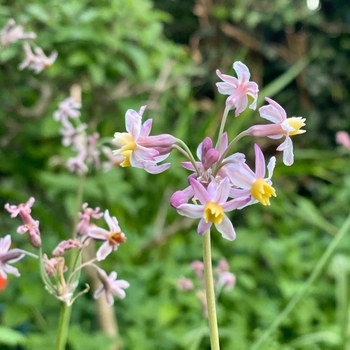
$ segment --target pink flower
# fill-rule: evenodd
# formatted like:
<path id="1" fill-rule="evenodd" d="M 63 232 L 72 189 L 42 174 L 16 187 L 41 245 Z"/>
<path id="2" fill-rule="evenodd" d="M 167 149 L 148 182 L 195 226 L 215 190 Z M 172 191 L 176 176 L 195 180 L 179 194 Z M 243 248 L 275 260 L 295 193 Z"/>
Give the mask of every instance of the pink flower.
<path id="1" fill-rule="evenodd" d="M 225 214 L 225 212 L 231 211 L 246 204 L 249 199 L 248 197 L 234 199 L 227 202 L 230 191 L 230 184 L 228 178 L 224 178 L 219 184 L 215 181 L 210 182 L 207 189 L 199 182 L 191 177 L 189 180 L 194 192 L 196 200 L 197 198 L 201 204 L 181 204 L 176 209 L 180 215 L 186 216 L 192 218 L 201 218 L 198 227 L 198 233 L 202 235 L 214 224 L 223 237 L 229 240 L 234 240 L 236 235 L 232 223 Z"/>
<path id="2" fill-rule="evenodd" d="M 26 56 L 24 61 L 20 64 L 19 69 L 22 70 L 27 67 L 30 69 L 34 70 L 35 73 L 39 73 L 53 64 L 56 59 L 58 54 L 57 51 L 53 51 L 49 57 L 44 54 L 43 50 L 39 47 L 35 47 L 34 49 L 34 53 L 33 53 L 29 44 L 26 42 L 23 46 L 25 53 Z"/>
<path id="3" fill-rule="evenodd" d="M 216 83 L 219 93 L 230 96 L 226 100 L 226 106 L 231 109 L 235 109 L 235 115 L 236 117 L 247 108 L 248 104 L 248 96 L 253 97 L 253 101 L 248 108 L 255 110 L 257 101 L 258 91 L 259 91 L 258 86 L 255 82 L 249 82 L 250 74 L 249 70 L 246 65 L 239 61 L 234 62 L 233 67 L 237 74 L 237 78 L 224 74 L 223 74 L 217 69 L 216 73 L 223 82 Z"/>
<path id="4" fill-rule="evenodd" d="M 109 230 L 104 229 L 99 227 L 90 227 L 87 234 L 88 236 L 96 239 L 105 241 L 101 246 L 97 252 L 96 256 L 98 261 L 104 260 L 110 253 L 118 248 L 120 244 L 126 242 L 126 237 L 119 227 L 116 217 L 111 217 L 108 210 L 106 210 L 104 216 L 105 220 L 109 227 Z"/>
<path id="5" fill-rule="evenodd" d="M 94 298 L 96 299 L 100 296 L 103 291 L 105 294 L 108 305 L 112 306 L 114 303 L 113 294 L 122 299 L 125 298 L 126 293 L 125 293 L 124 289 L 126 289 L 131 285 L 127 281 L 123 280 L 117 280 L 117 273 L 113 271 L 109 275 L 102 269 L 98 268 L 98 275 L 102 283 L 102 284 L 94 293 Z"/>
<path id="6" fill-rule="evenodd" d="M 276 196 L 275 189 L 273 188 L 271 179 L 277 158 L 272 157 L 269 162 L 267 167 L 268 169 L 268 177 L 265 179 L 265 161 L 264 156 L 259 146 L 255 144 L 255 172 L 252 171 L 247 164 L 243 163 L 239 165 L 233 164 L 229 165 L 227 169 L 227 174 L 234 186 L 230 191 L 230 197 L 235 198 L 235 197 L 250 196 L 250 200 L 238 209 L 240 209 L 248 205 L 256 203 L 258 201 L 264 205 L 270 205 L 270 200 L 268 199 L 272 196 Z"/>
<path id="7" fill-rule="evenodd" d="M 349 150 L 350 150 L 350 137 L 348 133 L 344 131 L 338 131 L 336 135 L 336 142 L 341 145 L 342 145 Z"/>
<path id="8" fill-rule="evenodd" d="M 41 247 L 41 242 L 39 226 L 39 221 L 32 218 L 31 213 L 31 208 L 35 200 L 33 196 L 24 204 L 19 204 L 18 206 L 14 205 L 10 205 L 9 203 L 5 204 L 5 209 L 10 213 L 12 218 L 13 218 L 19 215 L 23 221 L 23 225 L 19 226 L 17 229 L 17 233 L 22 234 L 28 232 L 31 244 L 35 247 Z"/>
<path id="9" fill-rule="evenodd" d="M 198 277 L 202 277 L 204 270 L 204 263 L 202 261 L 196 260 L 191 263 L 191 267 L 194 271 L 197 276 Z"/>
<path id="10" fill-rule="evenodd" d="M 177 283 L 177 287 L 179 290 L 183 290 L 187 291 L 195 289 L 194 288 L 194 286 L 192 280 L 183 276 L 182 276 L 178 279 Z"/>
<path id="11" fill-rule="evenodd" d="M 143 106 L 138 113 L 133 110 L 128 110 L 125 117 L 126 123 L 126 128 L 127 132 L 122 133 L 118 132 L 115 133 L 113 143 L 120 148 L 112 153 L 124 156 L 124 160 L 121 164 L 122 167 L 131 166 L 144 169 L 151 174 L 156 174 L 164 171 L 170 167 L 170 164 L 157 165 L 158 162 L 162 161 L 168 157 L 172 147 L 176 141 L 176 138 L 167 134 L 163 134 L 155 136 L 149 136 L 152 126 L 152 122 L 151 118 L 142 124 L 142 116 L 146 106 Z"/>
<path id="12" fill-rule="evenodd" d="M 71 118 L 73 119 L 78 118 L 80 117 L 80 113 L 81 103 L 77 102 L 74 98 L 70 97 L 68 97 L 63 101 L 59 103 L 59 105 L 58 110 L 54 112 L 53 116 L 56 121 L 64 121 L 69 119 L 67 118 Z"/>
<path id="13" fill-rule="evenodd" d="M 13 263 L 18 261 L 24 257 L 25 255 L 29 255 L 33 257 L 38 257 L 35 255 L 20 249 L 14 248 L 16 249 L 9 249 L 11 245 L 11 239 L 10 235 L 6 235 L 4 238 L 0 238 L 0 276 L 4 278 L 8 278 L 7 277 L 6 273 L 12 274 L 18 277 L 20 274 L 17 268 L 9 265 L 9 263 Z"/>
<path id="14" fill-rule="evenodd" d="M 277 151 L 283 151 L 283 161 L 285 165 L 292 165 L 294 161 L 293 148 L 293 144 L 290 136 L 301 134 L 306 132 L 306 130 L 300 130 L 305 124 L 305 118 L 299 117 L 294 117 L 288 118 L 284 109 L 275 101 L 269 98 L 265 98 L 269 105 L 259 108 L 259 112 L 261 117 L 275 123 L 271 125 L 254 125 L 247 130 L 250 135 L 256 137 L 264 137 L 266 136 L 273 139 L 278 139 L 285 136 L 284 142 L 278 146 Z"/>
<path id="15" fill-rule="evenodd" d="M 22 25 L 15 25 L 15 21 L 11 17 L 8 21 L 4 28 L 2 30 L 0 35 L 1 39 L 1 43 L 4 47 L 11 43 L 15 42 L 19 40 L 27 39 L 34 39 L 36 38 L 36 34 L 32 32 L 28 33 L 25 33 Z"/>
<path id="16" fill-rule="evenodd" d="M 227 291 L 232 289 L 234 286 L 236 282 L 236 278 L 234 274 L 230 272 L 226 271 L 227 272 L 222 272 L 218 277 L 218 286 L 223 287 L 227 290 Z"/>
<path id="17" fill-rule="evenodd" d="M 82 213 L 78 213 L 78 215 L 80 220 L 77 226 L 76 231 L 78 235 L 83 235 L 87 234 L 90 224 L 90 222 L 91 218 L 98 219 L 100 219 L 103 215 L 103 213 L 100 213 L 100 209 L 101 208 L 97 207 L 94 209 L 88 207 L 88 203 L 84 203 L 82 207 L 82 208 L 84 212 Z"/>

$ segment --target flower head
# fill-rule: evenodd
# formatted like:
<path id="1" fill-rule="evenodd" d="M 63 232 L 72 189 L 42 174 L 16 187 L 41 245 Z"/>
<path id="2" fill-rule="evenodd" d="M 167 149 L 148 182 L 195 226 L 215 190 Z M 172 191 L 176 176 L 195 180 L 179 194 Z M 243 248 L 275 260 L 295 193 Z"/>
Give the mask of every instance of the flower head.
<path id="1" fill-rule="evenodd" d="M 228 178 L 224 178 L 219 184 L 215 181 L 210 182 L 207 189 L 198 181 L 196 179 L 190 178 L 189 180 L 194 192 L 195 198 L 199 200 L 200 204 L 182 204 L 177 207 L 176 208 L 180 215 L 181 215 L 193 218 L 201 218 L 198 227 L 198 233 L 202 235 L 214 224 L 223 237 L 229 240 L 234 240 L 236 235 L 232 224 L 226 215 L 225 212 L 231 211 L 246 204 L 249 199 L 248 197 L 242 197 L 227 201 L 230 191 L 230 184 Z"/>
<path id="2" fill-rule="evenodd" d="M 22 25 L 18 25 L 16 26 L 15 20 L 11 18 L 12 19 L 9 19 L 7 23 L 0 33 L 0 41 L 3 46 L 7 46 L 9 44 L 17 41 L 20 40 L 26 39 L 26 40 L 30 39 L 34 39 L 36 38 L 36 34 L 32 32 L 26 33 L 25 33 Z"/>
<path id="3" fill-rule="evenodd" d="M 278 146 L 277 151 L 283 151 L 283 161 L 285 165 L 292 165 L 294 161 L 293 148 L 291 137 L 292 136 L 304 133 L 307 131 L 301 129 L 305 124 L 305 118 L 299 117 L 294 117 L 288 118 L 284 109 L 275 101 L 269 98 L 265 98 L 269 105 L 259 108 L 259 112 L 261 117 L 275 123 L 271 125 L 255 125 L 249 128 L 248 132 L 251 136 L 258 137 L 266 136 L 273 139 L 278 139 L 285 136 L 284 142 Z"/>
<path id="4" fill-rule="evenodd" d="M 117 217 L 111 217 L 108 210 L 106 210 L 104 216 L 105 220 L 109 227 L 109 230 L 104 229 L 99 227 L 90 227 L 87 233 L 88 236 L 96 239 L 105 241 L 101 246 L 97 252 L 96 256 L 98 261 L 104 260 L 110 253 L 118 248 L 120 244 L 126 242 L 126 237 L 119 227 Z"/>
<path id="5" fill-rule="evenodd" d="M 230 96 L 226 100 L 226 106 L 231 109 L 235 109 L 235 115 L 236 117 L 247 108 L 248 104 L 248 96 L 252 97 L 254 101 L 250 104 L 249 108 L 254 110 L 256 107 L 258 92 L 259 91 L 258 86 L 255 82 L 249 82 L 250 74 L 249 70 L 246 65 L 239 61 L 233 63 L 233 67 L 237 74 L 237 78 L 224 74 L 222 74 L 218 69 L 216 72 L 219 77 L 223 82 L 216 83 L 219 93 Z"/>
<path id="6" fill-rule="evenodd" d="M 122 133 L 118 132 L 115 133 L 113 143 L 120 148 L 112 153 L 124 156 L 124 160 L 120 165 L 123 167 L 131 166 L 145 169 L 148 173 L 156 174 L 164 171 L 170 167 L 170 164 L 157 165 L 157 163 L 167 158 L 170 153 L 172 145 L 176 142 L 176 138 L 171 135 L 165 134 L 154 136 L 149 136 L 152 126 L 152 122 L 151 118 L 142 124 L 142 116 L 146 106 L 142 106 L 139 112 L 132 110 L 128 110 L 125 117 L 126 123 L 126 128 L 127 132 Z"/>
<path id="7" fill-rule="evenodd" d="M 96 299 L 100 296 L 103 291 L 105 294 L 108 305 L 112 306 L 114 303 L 113 294 L 122 299 L 126 296 L 124 289 L 126 289 L 131 285 L 127 281 L 123 280 L 117 280 L 117 273 L 113 271 L 109 275 L 102 269 L 98 268 L 98 275 L 100 280 L 102 284 L 94 293 L 94 298 Z"/>
<path id="8" fill-rule="evenodd" d="M 240 209 L 248 205 L 253 204 L 259 201 L 262 205 L 270 205 L 270 196 L 277 196 L 274 187 L 273 189 L 271 179 L 275 165 L 276 160 L 275 156 L 271 158 L 267 167 L 268 169 L 268 177 L 265 179 L 265 161 L 264 156 L 259 146 L 255 144 L 255 172 L 252 171 L 247 164 L 243 163 L 238 166 L 234 164 L 228 165 L 227 174 L 234 186 L 230 191 L 230 196 L 234 198 L 244 196 L 250 196 L 250 200 L 241 207 Z"/>

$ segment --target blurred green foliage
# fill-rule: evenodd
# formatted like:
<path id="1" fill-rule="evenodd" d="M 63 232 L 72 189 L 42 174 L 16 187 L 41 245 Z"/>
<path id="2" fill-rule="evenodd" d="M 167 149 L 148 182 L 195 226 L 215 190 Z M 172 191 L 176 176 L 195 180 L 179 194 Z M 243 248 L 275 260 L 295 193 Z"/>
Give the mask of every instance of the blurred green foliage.
<path id="1" fill-rule="evenodd" d="M 237 278 L 235 290 L 219 295 L 218 312 L 222 349 L 247 349 L 272 322 L 303 283 L 349 212 L 350 194 L 349 154 L 335 144 L 334 133 L 342 129 L 349 130 L 350 5 L 342 1 L 322 0 L 320 10 L 310 11 L 303 0 L 253 1 L 190 1 L 139 0 L 81 1 L 5 0 L 0 4 L 0 28 L 11 18 L 38 34 L 36 42 L 47 54 L 56 49 L 60 55 L 54 65 L 40 74 L 17 70 L 23 56 L 20 42 L 0 50 L 0 138 L 0 204 L 25 202 L 31 195 L 37 198 L 32 213 L 40 222 L 45 251 L 50 252 L 60 239 L 68 238 L 76 211 L 76 194 L 80 179 L 52 160 L 67 155 L 67 150 L 62 147 L 58 124 L 51 118 L 59 102 L 68 96 L 72 83 L 82 86 L 82 120 L 103 136 L 110 137 L 116 130 L 124 130 L 124 115 L 128 107 L 137 110 L 144 104 L 148 105 L 144 118 L 154 118 L 154 133 L 171 133 L 185 140 L 193 150 L 206 135 L 214 136 L 224 106 L 224 97 L 217 94 L 215 69 L 232 74 L 232 61 L 243 60 L 248 66 L 263 92 L 269 83 L 278 82 L 269 92 L 291 115 L 301 115 L 307 118 L 307 134 L 295 138 L 295 164 L 289 168 L 279 164 L 273 179 L 278 195 L 269 208 L 254 206 L 232 213 L 232 220 L 238 234 L 235 242 L 224 241 L 218 233 L 213 233 L 213 257 L 216 262 L 225 256 Z M 170 157 L 173 166 L 163 174 L 152 176 L 139 169 L 115 169 L 107 173 L 97 171 L 88 175 L 84 189 L 84 200 L 116 215 L 129 240 L 113 256 L 105 269 L 118 271 L 118 277 L 130 281 L 125 300 L 117 300 L 115 306 L 119 328 L 125 349 L 138 350 L 209 349 L 208 334 L 200 303 L 194 294 L 176 290 L 177 279 L 182 275 L 191 276 L 189 264 L 202 256 L 201 238 L 196 234 L 196 225 L 178 216 L 168 204 L 172 192 L 186 185 L 187 172 L 179 166 L 182 156 L 174 153 Z M 266 349 L 293 350 L 342 349 L 348 342 L 350 240 L 345 239 L 323 274 L 266 345 Z M 9 285 L 0 295 L 0 349 L 15 349 L 16 343 L 27 349 L 49 349 L 56 332 L 60 305 L 42 288 L 36 261 L 29 258 L 16 264 L 22 275 L 20 279 L 10 278 Z M 99 330 L 94 303 L 89 293 L 78 299 L 74 306 L 68 350 L 109 349 L 110 339 Z M 24 236 L 14 235 L 18 222 L 1 210 L 2 236 L 11 232 L 16 246 L 31 250 Z M 245 126 L 257 121 L 257 112 L 230 121 L 229 130 L 231 138 Z M 268 156 L 274 154 L 275 144 L 267 140 L 257 140 Z M 241 148 L 252 161 L 252 140 L 243 140 Z M 306 69 L 296 70 L 301 59 L 307 59 Z"/>

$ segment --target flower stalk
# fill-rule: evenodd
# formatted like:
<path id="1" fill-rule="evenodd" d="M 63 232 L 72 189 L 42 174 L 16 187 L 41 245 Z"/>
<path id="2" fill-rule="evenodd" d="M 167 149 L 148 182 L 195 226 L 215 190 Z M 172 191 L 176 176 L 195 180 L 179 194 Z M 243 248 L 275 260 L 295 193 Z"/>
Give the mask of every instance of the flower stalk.
<path id="1" fill-rule="evenodd" d="M 220 350 L 217 319 L 215 294 L 214 287 L 212 265 L 211 249 L 211 245 L 210 228 L 203 236 L 203 251 L 204 267 L 205 283 L 206 289 L 207 307 L 209 324 L 210 338 L 211 346 L 211 350 Z"/>
<path id="2" fill-rule="evenodd" d="M 63 302 L 61 302 L 61 311 L 59 323 L 59 327 L 57 335 L 56 346 L 55 350 L 65 350 L 67 342 L 69 329 L 70 318 L 71 314 L 72 306 L 67 305 L 67 303 Z"/>

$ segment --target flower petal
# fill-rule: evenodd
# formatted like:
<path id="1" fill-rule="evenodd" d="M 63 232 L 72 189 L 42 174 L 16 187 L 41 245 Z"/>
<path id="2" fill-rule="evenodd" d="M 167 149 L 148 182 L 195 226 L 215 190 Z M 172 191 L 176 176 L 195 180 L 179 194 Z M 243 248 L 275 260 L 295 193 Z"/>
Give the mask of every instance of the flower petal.
<path id="1" fill-rule="evenodd" d="M 226 239 L 231 241 L 235 239 L 236 238 L 236 234 L 233 226 L 231 221 L 230 221 L 226 215 L 225 215 L 221 223 L 216 225 L 217 230 L 222 234 L 222 237 Z"/>

